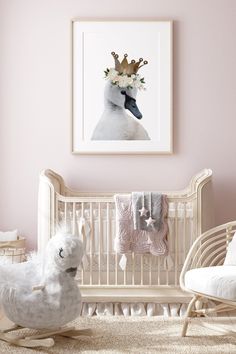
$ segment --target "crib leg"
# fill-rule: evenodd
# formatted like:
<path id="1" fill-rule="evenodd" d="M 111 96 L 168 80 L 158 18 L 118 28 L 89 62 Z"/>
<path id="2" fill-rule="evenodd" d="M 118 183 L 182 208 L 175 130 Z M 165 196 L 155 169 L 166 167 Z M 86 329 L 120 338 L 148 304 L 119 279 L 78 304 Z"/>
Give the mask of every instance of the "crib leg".
<path id="1" fill-rule="evenodd" d="M 196 295 L 194 295 L 194 296 L 190 302 L 187 309 L 186 315 L 183 326 L 181 336 L 184 337 L 186 336 L 187 328 L 190 321 L 191 317 L 193 317 L 193 313 L 192 309 L 195 304 L 197 300 L 199 300 L 200 297 Z"/>

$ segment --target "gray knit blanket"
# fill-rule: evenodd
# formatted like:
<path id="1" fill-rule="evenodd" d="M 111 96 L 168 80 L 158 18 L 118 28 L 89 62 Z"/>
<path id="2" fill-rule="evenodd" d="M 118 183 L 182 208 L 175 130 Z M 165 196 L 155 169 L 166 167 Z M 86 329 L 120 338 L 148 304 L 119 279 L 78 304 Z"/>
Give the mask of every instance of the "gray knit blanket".
<path id="1" fill-rule="evenodd" d="M 163 209 L 163 205 L 166 201 L 166 196 L 156 192 L 132 192 L 131 196 L 132 204 L 133 217 L 134 229 L 136 230 L 153 231 L 153 230 L 160 231 L 163 226 L 162 217 Z M 151 217 L 154 220 L 152 224 L 148 224 L 147 220 Z M 142 212 L 143 209 L 143 214 Z"/>
<path id="2" fill-rule="evenodd" d="M 167 241 L 168 227 L 167 219 L 168 209 L 168 205 L 167 198 L 163 198 L 162 223 L 162 227 L 160 231 L 153 229 L 151 231 L 137 230 L 134 229 L 133 220 L 133 215 L 132 206 L 131 195 L 115 195 L 116 213 L 116 228 L 115 249 L 118 253 L 123 254 L 127 253 L 132 252 L 139 254 L 146 253 L 150 253 L 156 256 L 168 254 L 168 245 Z"/>

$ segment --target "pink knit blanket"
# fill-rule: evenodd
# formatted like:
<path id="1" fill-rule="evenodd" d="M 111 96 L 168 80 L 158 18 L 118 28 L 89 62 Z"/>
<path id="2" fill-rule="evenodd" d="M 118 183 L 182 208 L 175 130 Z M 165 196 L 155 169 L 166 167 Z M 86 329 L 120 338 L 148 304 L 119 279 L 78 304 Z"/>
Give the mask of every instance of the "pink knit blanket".
<path id="1" fill-rule="evenodd" d="M 163 195 L 162 216 L 162 227 L 160 231 L 154 230 L 149 232 L 142 230 L 134 230 L 133 215 L 132 206 L 131 195 L 115 195 L 116 213 L 116 227 L 115 249 L 118 253 L 123 254 L 127 253 L 132 252 L 140 254 L 145 253 L 150 253 L 156 256 L 163 255 L 167 255 L 168 251 L 167 237 L 168 229 L 167 219 L 168 207 L 167 197 Z"/>

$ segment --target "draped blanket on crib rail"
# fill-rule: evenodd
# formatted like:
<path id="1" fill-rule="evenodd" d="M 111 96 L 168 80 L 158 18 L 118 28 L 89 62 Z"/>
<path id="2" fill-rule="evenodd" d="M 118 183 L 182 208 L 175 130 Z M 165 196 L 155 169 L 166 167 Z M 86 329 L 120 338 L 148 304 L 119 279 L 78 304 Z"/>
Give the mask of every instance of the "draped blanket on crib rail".
<path id="1" fill-rule="evenodd" d="M 115 195 L 116 213 L 116 228 L 115 249 L 118 253 L 123 254 L 131 252 L 138 253 L 136 254 L 150 253 L 156 256 L 164 255 L 168 255 L 168 247 L 167 240 L 168 226 L 167 222 L 168 206 L 167 197 L 163 195 L 162 202 L 162 226 L 160 230 L 156 230 L 154 227 L 152 231 L 147 231 L 139 229 L 134 229 L 132 201 L 131 195 Z"/>

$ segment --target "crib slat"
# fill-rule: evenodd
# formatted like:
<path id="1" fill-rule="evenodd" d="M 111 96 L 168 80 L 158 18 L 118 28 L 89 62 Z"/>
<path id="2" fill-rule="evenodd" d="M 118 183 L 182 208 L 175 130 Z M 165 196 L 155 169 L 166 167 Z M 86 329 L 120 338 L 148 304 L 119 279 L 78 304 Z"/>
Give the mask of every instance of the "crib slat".
<path id="1" fill-rule="evenodd" d="M 157 273 L 157 285 L 160 285 L 160 257 L 158 257 L 157 260 L 157 268 L 158 266 Z"/>
<path id="2" fill-rule="evenodd" d="M 133 251 L 132 253 L 132 285 L 136 284 L 135 283 L 135 255 Z"/>
<path id="3" fill-rule="evenodd" d="M 172 248 L 172 241 L 170 237 L 170 228 L 167 235 L 167 243 L 169 247 L 169 252 L 171 252 Z M 165 284 L 168 285 L 169 285 L 169 272 L 168 267 L 165 272 Z M 174 235 L 175 234 L 171 235 L 174 236 Z"/>
<path id="4" fill-rule="evenodd" d="M 81 285 L 85 284 L 84 283 L 84 269 L 82 266 L 81 273 Z M 83 219 L 84 215 L 84 204 L 82 201 L 81 206 L 81 216 Z M 85 244 L 86 240 L 84 238 L 84 231 L 82 234 L 82 239 L 83 245 Z"/>
<path id="5" fill-rule="evenodd" d="M 149 258 L 149 285 L 152 285 L 152 256 L 150 253 Z"/>
<path id="6" fill-rule="evenodd" d="M 179 204 L 175 203 L 175 253 L 174 251 L 175 257 L 174 263 L 175 265 L 175 285 L 179 284 L 178 283 L 178 205 Z"/>
<path id="7" fill-rule="evenodd" d="M 186 257 L 186 224 L 187 212 L 186 203 L 182 204 L 184 205 L 184 213 L 183 228 L 183 254 L 182 263 L 183 263 Z"/>
<path id="8" fill-rule="evenodd" d="M 56 198 L 56 204 L 55 208 L 56 206 L 55 215 L 55 226 L 56 228 L 59 224 L 59 205 L 58 198 Z"/>
<path id="9" fill-rule="evenodd" d="M 92 270 L 93 262 L 93 243 L 94 235 L 93 218 L 93 205 L 91 201 L 90 204 L 90 228 L 91 226 L 90 235 L 90 264 L 90 268 L 89 281 L 91 286 L 93 283 L 93 268 Z"/>
<path id="10" fill-rule="evenodd" d="M 76 203 L 73 202 L 73 206 L 72 217 L 72 233 L 75 234 L 76 226 Z"/>
<path id="11" fill-rule="evenodd" d="M 67 206 L 67 202 L 65 202 L 64 205 L 64 222 L 66 226 L 67 224 L 67 214 L 68 210 Z"/>
<path id="12" fill-rule="evenodd" d="M 110 283 L 109 278 L 110 280 L 110 255 L 109 257 L 110 251 L 110 206 L 108 202 L 107 204 L 106 217 L 107 235 L 106 233 L 107 249 L 107 285 L 111 284 Z"/>
<path id="13" fill-rule="evenodd" d="M 141 271 L 141 281 L 140 282 L 142 286 L 144 283 L 144 272 L 143 263 L 143 259 L 144 255 L 142 254 L 140 257 L 140 261 L 141 265 L 140 263 Z"/>
<path id="14" fill-rule="evenodd" d="M 193 211 L 193 216 L 192 231 L 189 243 L 189 246 L 192 245 L 192 244 L 195 240 L 198 235 L 198 232 L 201 230 L 198 230 L 199 224 L 198 226 L 197 219 L 198 221 L 197 216 L 197 211 L 198 213 L 197 206 L 197 200 L 194 200 L 193 202 L 194 206 Z"/>
<path id="15" fill-rule="evenodd" d="M 124 276 L 124 285 L 127 285 L 127 266 L 126 266 L 123 272 Z M 127 261 L 127 263 L 128 263 L 128 262 Z"/>
<path id="16" fill-rule="evenodd" d="M 116 251 L 115 254 L 115 285 L 118 285 L 118 255 Z"/>
<path id="17" fill-rule="evenodd" d="M 98 205 L 98 233 L 99 237 L 98 244 L 98 285 L 101 285 L 101 250 L 102 252 L 101 247 L 102 230 L 101 225 L 101 202 L 99 202 Z"/>

